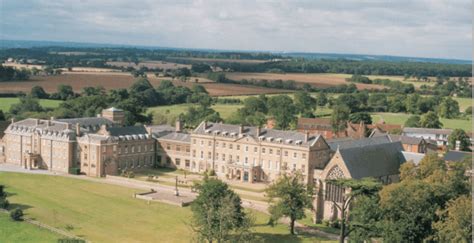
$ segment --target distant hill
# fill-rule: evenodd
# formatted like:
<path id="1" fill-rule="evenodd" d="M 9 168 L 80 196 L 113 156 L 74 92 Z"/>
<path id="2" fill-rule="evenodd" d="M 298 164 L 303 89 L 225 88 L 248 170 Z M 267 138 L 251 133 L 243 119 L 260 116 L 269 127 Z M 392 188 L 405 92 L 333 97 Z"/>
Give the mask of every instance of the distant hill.
<path id="1" fill-rule="evenodd" d="M 226 50 L 209 49 L 187 48 L 162 47 L 158 46 L 145 46 L 135 45 L 113 44 L 94 43 L 76 42 L 44 41 L 16 40 L 0 40 L 0 49 L 11 48 L 21 48 L 42 47 L 55 46 L 77 48 L 98 48 L 111 47 L 118 48 L 122 47 L 127 48 L 134 48 L 156 50 L 162 49 L 165 50 L 187 50 L 213 52 L 235 52 L 248 53 L 263 52 L 281 55 L 281 56 L 288 57 L 311 59 L 342 59 L 358 61 L 378 61 L 401 62 L 422 62 L 437 63 L 460 64 L 472 64 L 472 60 L 449 59 L 439 58 L 403 57 L 405 56 L 374 55 L 354 54 L 317 53 L 297 52 L 280 52 L 258 51 Z"/>

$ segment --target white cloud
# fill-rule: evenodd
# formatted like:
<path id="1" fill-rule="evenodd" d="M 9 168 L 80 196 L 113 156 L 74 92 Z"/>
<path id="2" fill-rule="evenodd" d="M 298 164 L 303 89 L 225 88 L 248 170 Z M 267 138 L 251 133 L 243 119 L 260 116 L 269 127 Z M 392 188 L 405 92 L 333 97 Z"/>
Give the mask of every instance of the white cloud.
<path id="1" fill-rule="evenodd" d="M 419 0 L 379 1 L 375 0 L 315 1 L 308 0 L 296 1 L 234 1 L 138 0 L 134 1 L 122 0 L 59 0 L 55 1 L 39 0 L 22 1 L 8 0 L 0 0 L 2 7 L 0 18 L 3 38 L 79 41 L 179 47 L 253 50 L 296 51 L 377 54 L 471 59 L 472 47 L 472 2 L 468 0 Z"/>

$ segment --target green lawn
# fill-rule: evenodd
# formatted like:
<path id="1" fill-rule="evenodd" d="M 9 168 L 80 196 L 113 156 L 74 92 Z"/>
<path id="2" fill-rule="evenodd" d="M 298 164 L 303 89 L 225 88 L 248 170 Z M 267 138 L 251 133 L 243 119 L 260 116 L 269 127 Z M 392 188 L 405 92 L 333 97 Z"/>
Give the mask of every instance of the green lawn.
<path id="1" fill-rule="evenodd" d="M 176 105 L 171 105 L 152 107 L 148 109 L 148 112 L 156 113 L 160 113 L 168 117 L 177 117 L 179 114 L 188 112 L 187 111 L 187 109 L 193 104 L 180 104 Z M 214 104 L 216 105 L 212 105 L 212 108 L 218 112 L 223 119 L 227 119 L 228 118 L 242 106 L 241 104 Z"/>
<path id="2" fill-rule="evenodd" d="M 374 113 L 373 112 L 372 117 L 373 122 L 377 122 L 382 118 L 388 124 L 398 124 L 403 125 L 407 119 L 411 116 L 411 114 L 401 113 Z M 450 119 L 440 118 L 440 120 L 443 124 L 443 128 L 452 128 L 450 129 L 460 128 L 466 131 L 471 131 L 472 129 L 472 121 L 469 119 Z"/>
<path id="3" fill-rule="evenodd" d="M 27 242 L 36 243 L 45 242 L 55 243 L 58 239 L 63 237 L 49 231 L 25 222 L 19 222 L 11 220 L 8 214 L 0 213 L 0 242 L 16 242 L 29 243 Z"/>
<path id="4" fill-rule="evenodd" d="M 458 97 L 454 98 L 454 100 L 455 100 L 459 103 L 460 111 L 463 112 L 464 112 L 467 107 L 472 106 L 473 106 L 473 99 L 469 98 L 456 98 Z"/>
<path id="5" fill-rule="evenodd" d="M 7 186 L 6 190 L 11 194 L 8 199 L 12 203 L 23 208 L 27 216 L 55 227 L 63 229 L 69 228 L 72 233 L 95 242 L 189 242 L 192 233 L 188 224 L 191 217 L 191 212 L 189 208 L 182 208 L 160 203 L 152 203 L 148 205 L 145 201 L 132 198 L 132 194 L 139 191 L 133 189 L 70 178 L 56 176 L 10 173 L 1 172 L 0 177 L 1 183 Z M 257 218 L 254 230 L 257 242 L 314 242 L 322 239 L 317 237 L 303 234 L 298 236 L 290 236 L 286 225 L 278 225 L 274 227 L 267 226 L 268 216 L 257 212 L 251 212 Z"/>
<path id="6" fill-rule="evenodd" d="M 19 98 L 13 97 L 3 97 L 1 98 L 0 99 L 0 110 L 2 110 L 5 112 L 9 110 L 11 105 L 18 103 L 19 103 Z M 59 106 L 59 104 L 63 101 L 56 100 L 40 99 L 40 105 L 45 108 L 54 108 Z"/>

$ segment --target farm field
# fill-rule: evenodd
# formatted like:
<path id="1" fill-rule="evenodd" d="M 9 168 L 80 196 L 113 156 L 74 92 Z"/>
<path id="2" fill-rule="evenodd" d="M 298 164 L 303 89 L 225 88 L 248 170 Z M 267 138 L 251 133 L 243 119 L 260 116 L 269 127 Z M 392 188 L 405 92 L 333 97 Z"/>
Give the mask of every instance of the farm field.
<path id="1" fill-rule="evenodd" d="M 52 243 L 57 242 L 58 239 L 63 237 L 51 232 L 25 222 L 18 222 L 11 220 L 10 216 L 4 213 L 0 213 L 0 236 L 1 242 L 11 242 L 34 243 Z"/>
<path id="2" fill-rule="evenodd" d="M 116 73 L 112 72 L 104 73 L 99 72 L 83 73 L 78 72 L 74 73 L 70 72 L 65 74 L 53 76 L 37 76 L 31 77 L 29 81 L 11 82 L 0 82 L 0 93 L 22 92 L 29 93 L 32 87 L 38 85 L 44 88 L 47 93 L 56 92 L 59 84 L 71 85 L 75 92 L 80 92 L 85 87 L 90 87 L 101 86 L 108 90 L 112 89 L 129 88 L 136 79 L 130 73 Z M 215 83 L 207 79 L 198 77 L 190 77 L 189 82 L 184 82 L 177 80 L 173 80 L 174 85 L 191 87 L 195 84 L 194 80 L 198 79 L 199 84 L 203 85 L 207 89 L 211 96 L 243 95 L 248 94 L 275 93 L 292 92 L 286 90 L 266 88 L 262 87 L 238 85 L 234 84 Z M 148 78 L 151 84 L 156 87 L 164 80 L 172 80 L 169 77 L 156 77 L 153 75 L 149 75 Z"/>
<path id="3" fill-rule="evenodd" d="M 255 64 L 268 62 L 271 60 L 267 60 L 247 59 L 234 59 L 214 58 L 207 58 L 187 57 L 167 57 L 167 59 L 172 60 L 180 60 L 194 62 L 214 63 L 220 63 L 218 62 L 225 63 L 240 63 Z"/>
<path id="4" fill-rule="evenodd" d="M 179 114 L 187 112 L 187 109 L 193 105 L 191 104 L 179 104 L 177 105 L 159 106 L 150 108 L 146 111 L 148 112 L 152 112 L 154 114 L 159 113 L 168 117 L 177 117 Z M 240 108 L 243 106 L 240 104 L 216 104 L 211 106 L 213 109 L 220 113 L 220 115 L 223 119 L 227 119 L 228 118 Z"/>
<path id="5" fill-rule="evenodd" d="M 61 229 L 69 228 L 72 233 L 95 242 L 189 242 L 191 238 L 191 230 L 188 223 L 192 215 L 188 207 L 182 208 L 160 203 L 152 203 L 148 205 L 145 201 L 132 198 L 132 194 L 139 191 L 127 188 L 77 179 L 57 176 L 11 173 L 2 172 L 0 176 L 0 181 L 7 186 L 7 191 L 14 194 L 8 198 L 13 203 L 22 204 L 28 217 L 32 217 L 39 221 Z M 291 236 L 286 225 L 280 224 L 272 228 L 266 224 L 269 216 L 264 214 L 251 211 L 256 219 L 254 230 L 257 242 L 287 242 L 312 242 L 325 239 L 303 234 L 296 236 Z"/>
<path id="6" fill-rule="evenodd" d="M 15 97 L 1 97 L 0 100 L 0 110 L 7 111 L 10 109 L 11 105 L 18 103 L 19 103 L 19 98 Z M 39 102 L 42 107 L 47 108 L 55 108 L 59 106 L 59 105 L 62 101 L 57 100 L 41 99 L 40 98 Z"/>
<path id="7" fill-rule="evenodd" d="M 234 80 L 252 79 L 261 80 L 293 80 L 298 83 L 306 83 L 310 84 L 315 87 L 321 88 L 325 88 L 350 83 L 345 80 L 346 76 L 343 74 L 328 74 L 326 73 L 322 74 L 310 73 L 312 74 L 292 73 L 283 74 L 273 73 L 252 73 L 230 72 L 225 73 L 227 78 Z M 368 84 L 354 83 L 360 89 L 380 89 L 384 87 L 380 85 Z"/>
<path id="8" fill-rule="evenodd" d="M 138 69 L 141 67 L 146 67 L 151 69 L 158 68 L 165 69 L 163 70 L 170 69 L 187 68 L 191 69 L 191 65 L 174 63 L 173 62 L 161 61 L 149 61 L 139 62 L 138 65 L 133 62 L 108 61 L 110 62 L 106 62 L 106 64 L 111 66 L 118 67 L 132 67 L 136 69 Z"/>

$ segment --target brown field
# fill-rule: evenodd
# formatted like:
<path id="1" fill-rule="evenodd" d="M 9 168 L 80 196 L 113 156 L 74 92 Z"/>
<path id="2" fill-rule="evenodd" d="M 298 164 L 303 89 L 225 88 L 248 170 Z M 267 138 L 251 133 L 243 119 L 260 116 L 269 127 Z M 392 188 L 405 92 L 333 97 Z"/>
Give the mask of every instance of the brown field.
<path id="1" fill-rule="evenodd" d="M 262 73 L 249 73 L 231 72 L 226 73 L 226 77 L 233 80 L 241 80 L 245 79 L 249 80 L 253 79 L 258 80 L 289 80 L 293 80 L 298 83 L 308 83 L 316 87 L 321 88 L 325 88 L 342 84 L 348 84 L 344 77 L 337 74 L 292 74 L 294 73 L 288 74 Z M 380 89 L 384 87 L 380 85 L 366 84 L 357 83 L 356 85 L 358 89 Z"/>
<path id="2" fill-rule="evenodd" d="M 71 85 L 75 92 L 80 92 L 85 87 L 94 86 L 103 86 L 106 90 L 122 88 L 129 88 L 133 83 L 135 78 L 128 73 L 106 73 L 98 72 L 96 73 L 70 73 L 54 76 L 37 76 L 31 77 L 29 81 L 9 82 L 0 82 L 0 93 L 22 92 L 29 93 L 32 87 L 37 85 L 43 87 L 45 91 L 49 93 L 56 92 L 59 84 Z M 197 78 L 199 83 L 205 87 L 211 96 L 219 96 L 240 95 L 281 93 L 290 92 L 289 90 L 274 89 L 259 87 L 230 84 L 215 83 L 207 79 L 198 77 L 191 77 L 186 83 L 178 80 L 173 80 L 173 83 L 180 86 L 191 87 L 195 84 L 194 80 Z M 149 80 L 153 86 L 157 87 L 162 80 L 171 80 L 167 77 L 156 77 L 153 75 L 148 75 Z"/>
<path id="3" fill-rule="evenodd" d="M 181 64 L 171 62 L 161 61 L 150 61 L 140 62 L 137 66 L 135 63 L 131 62 L 120 62 L 114 61 L 116 62 L 107 62 L 106 64 L 117 67 L 131 67 L 135 68 L 146 67 L 151 69 L 155 68 L 170 69 L 187 68 L 191 68 L 191 65 Z"/>
<path id="4" fill-rule="evenodd" d="M 181 60 L 194 61 L 212 63 L 224 62 L 231 63 L 244 63 L 255 64 L 268 62 L 271 60 L 266 60 L 246 59 L 231 59 L 211 58 L 205 58 L 185 57 L 167 57 L 167 59 L 172 60 Z"/>

